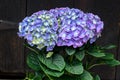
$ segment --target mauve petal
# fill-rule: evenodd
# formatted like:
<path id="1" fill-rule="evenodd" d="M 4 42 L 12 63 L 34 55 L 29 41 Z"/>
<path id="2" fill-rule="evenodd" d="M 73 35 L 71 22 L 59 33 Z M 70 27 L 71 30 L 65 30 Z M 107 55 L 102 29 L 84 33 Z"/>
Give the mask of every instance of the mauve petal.
<path id="1" fill-rule="evenodd" d="M 62 34 L 61 38 L 64 40 L 65 40 L 67 35 L 66 34 Z"/>
<path id="2" fill-rule="evenodd" d="M 19 37 L 24 37 L 25 35 L 25 33 L 21 32 L 20 34 L 19 32 L 17 33 Z"/>
<path id="3" fill-rule="evenodd" d="M 33 39 L 32 35 L 31 34 L 27 34 L 25 37 L 28 41 L 32 41 Z"/>
<path id="4" fill-rule="evenodd" d="M 63 40 L 60 38 L 58 38 L 57 42 L 57 46 L 62 46 L 62 44 Z"/>
<path id="5" fill-rule="evenodd" d="M 37 33 L 33 35 L 38 38 L 41 36 L 39 35 L 41 34 Z"/>
<path id="6" fill-rule="evenodd" d="M 89 39 L 90 38 L 87 37 L 83 38 L 83 42 L 86 43 Z"/>
<path id="7" fill-rule="evenodd" d="M 77 45 L 73 45 L 73 48 L 77 48 L 78 46 Z"/>
<path id="8" fill-rule="evenodd" d="M 18 24 L 23 27 L 28 25 L 28 23 L 26 22 L 22 22 Z"/>
<path id="9" fill-rule="evenodd" d="M 78 41 L 74 43 L 74 47 L 76 48 L 82 46 L 82 42 Z"/>
<path id="10" fill-rule="evenodd" d="M 81 23 L 78 19 L 76 22 L 77 25 L 81 25 Z"/>
<path id="11" fill-rule="evenodd" d="M 69 26 L 68 28 L 65 29 L 66 32 L 69 32 L 70 30 Z"/>
<path id="12" fill-rule="evenodd" d="M 85 32 L 81 32 L 79 36 L 79 38 L 84 38 L 85 36 Z"/>
<path id="13" fill-rule="evenodd" d="M 55 46 L 53 44 L 52 46 L 48 46 L 46 51 L 52 51 Z"/>
<path id="14" fill-rule="evenodd" d="M 96 28 L 96 25 L 91 23 L 91 22 L 86 23 L 89 25 L 87 27 L 92 30 Z"/>
<path id="15" fill-rule="evenodd" d="M 69 41 L 67 45 L 68 46 L 72 46 L 74 42 L 70 41 Z"/>
<path id="16" fill-rule="evenodd" d="M 101 21 L 100 20 L 99 16 L 96 15 L 94 16 L 96 20 L 97 18 L 97 21 Z"/>
<path id="17" fill-rule="evenodd" d="M 66 39 L 71 39 L 72 38 L 72 34 L 70 32 L 66 37 Z"/>
<path id="18" fill-rule="evenodd" d="M 73 37 L 78 37 L 78 36 L 80 32 L 79 30 L 75 30 L 73 34 L 75 36 Z"/>
<path id="19" fill-rule="evenodd" d="M 91 39 L 90 40 L 90 44 L 91 44 L 96 41 L 96 37 L 95 37 Z"/>
<path id="20" fill-rule="evenodd" d="M 72 26 L 71 29 L 72 31 L 76 30 L 76 26 Z"/>
<path id="21" fill-rule="evenodd" d="M 73 38 L 76 42 L 76 40 L 80 40 L 80 38 L 78 37 L 73 37 L 72 40 Z"/>
<path id="22" fill-rule="evenodd" d="M 102 28 L 101 27 L 103 26 L 99 25 L 98 24 L 96 31 L 97 33 L 101 32 Z"/>

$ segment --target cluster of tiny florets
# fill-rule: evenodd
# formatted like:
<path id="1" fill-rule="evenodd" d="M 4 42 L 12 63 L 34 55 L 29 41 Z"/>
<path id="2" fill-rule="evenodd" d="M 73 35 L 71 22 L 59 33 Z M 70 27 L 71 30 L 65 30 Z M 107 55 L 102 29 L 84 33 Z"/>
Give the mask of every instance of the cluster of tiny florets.
<path id="1" fill-rule="evenodd" d="M 58 25 L 57 20 L 54 16 L 54 14 L 50 13 L 47 11 L 40 11 L 35 13 L 29 17 L 26 17 L 19 25 L 19 33 L 18 33 L 20 37 L 24 37 L 31 46 L 36 45 L 38 49 L 43 49 L 41 48 L 47 47 L 47 51 L 53 50 L 54 46 L 55 46 L 57 41 L 57 36 L 58 38 L 57 33 Z"/>
<path id="2" fill-rule="evenodd" d="M 42 49 L 43 47 L 47 47 L 47 51 L 53 50 L 53 49 L 56 45 L 59 46 L 72 46 L 75 48 L 80 47 L 85 44 L 89 41 L 90 41 L 90 43 L 96 42 L 95 41 L 101 34 L 101 32 L 103 28 L 103 23 L 98 16 L 91 13 L 85 13 L 82 11 L 78 9 L 73 8 L 71 9 L 67 7 L 65 8 L 60 8 L 52 9 L 48 11 L 40 11 L 35 13 L 29 17 L 26 17 L 19 25 L 19 31 L 18 33 L 20 37 L 24 37 L 28 42 L 31 45 L 36 45 L 38 49 Z"/>

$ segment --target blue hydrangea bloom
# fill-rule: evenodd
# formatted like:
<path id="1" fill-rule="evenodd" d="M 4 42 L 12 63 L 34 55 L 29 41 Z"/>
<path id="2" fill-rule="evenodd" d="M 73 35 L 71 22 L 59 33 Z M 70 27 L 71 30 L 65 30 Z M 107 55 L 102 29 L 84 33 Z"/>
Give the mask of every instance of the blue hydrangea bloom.
<path id="1" fill-rule="evenodd" d="M 40 11 L 38 12 L 37 12 L 30 16 L 31 17 L 26 17 L 23 21 L 19 23 L 19 30 L 18 34 L 20 37 L 24 37 L 31 46 L 36 45 L 39 50 L 40 48 L 40 50 L 44 47 L 46 46 L 47 47 L 47 51 L 53 50 L 54 46 L 56 45 L 57 39 L 57 33 L 58 25 L 56 17 L 55 18 L 53 13 L 49 13 L 48 11 Z"/>

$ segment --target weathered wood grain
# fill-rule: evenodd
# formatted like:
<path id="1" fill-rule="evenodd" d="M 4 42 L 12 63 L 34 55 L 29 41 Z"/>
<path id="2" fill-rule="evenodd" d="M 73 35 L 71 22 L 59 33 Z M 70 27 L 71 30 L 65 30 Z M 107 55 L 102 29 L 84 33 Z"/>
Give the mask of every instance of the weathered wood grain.
<path id="1" fill-rule="evenodd" d="M 17 29 L 13 27 L 16 27 L 14 26 L 19 27 L 15 25 L 6 24 L 2 23 L 1 22 L 0 27 L 7 27 L 8 25 L 12 27 L 11 29 L 6 29 L 8 28 L 1 30 L 0 31 L 0 77 L 3 77 L 3 75 L 7 77 L 8 76 L 19 76 L 21 75 L 16 75 L 21 73 L 23 74 L 25 72 L 24 67 L 24 54 L 23 50 L 24 52 L 23 45 L 23 40 L 18 37 L 17 33 Z M 5 74 L 6 72 L 6 75 Z"/>
<path id="2" fill-rule="evenodd" d="M 119 30 L 119 34 L 118 39 L 119 37 L 118 41 L 119 41 L 118 45 L 118 49 L 117 52 L 118 50 L 117 57 L 117 58 L 120 62 L 120 8 L 119 6 L 118 15 L 118 22 Z M 120 80 L 120 66 L 117 66 L 116 69 L 116 80 Z"/>
<path id="3" fill-rule="evenodd" d="M 90 11 L 93 5 L 93 1 L 95 0 L 74 0 L 74 7 L 77 8 L 78 8 L 86 12 Z"/>
<path id="4" fill-rule="evenodd" d="M 18 24 L 17 22 L 21 21 L 25 16 L 26 14 L 26 0 L 0 0 L 0 78 L 23 78 L 25 75 L 25 71 L 24 64 L 25 66 L 24 55 L 24 51 L 23 47 L 24 48 L 22 44 L 23 44 L 23 40 L 19 38 L 17 34 Z"/>
<path id="5" fill-rule="evenodd" d="M 0 20 L 0 30 L 7 30 L 16 29 L 17 31 L 18 27 L 15 27 L 19 25 L 18 24 L 13 22 L 9 21 Z"/>
<path id="6" fill-rule="evenodd" d="M 32 0 L 27 0 L 27 15 L 31 15 L 31 14 L 40 10 L 48 10 L 54 8 L 56 8 L 59 7 L 57 8 L 62 7 L 73 7 L 74 3 L 74 0 L 36 0 L 38 1 Z"/>
<path id="7" fill-rule="evenodd" d="M 22 19 L 25 15 L 26 11 L 25 12 L 26 8 L 26 0 L 0 0 L 0 20 L 5 20 L 9 21 L 18 22 L 22 20 Z"/>

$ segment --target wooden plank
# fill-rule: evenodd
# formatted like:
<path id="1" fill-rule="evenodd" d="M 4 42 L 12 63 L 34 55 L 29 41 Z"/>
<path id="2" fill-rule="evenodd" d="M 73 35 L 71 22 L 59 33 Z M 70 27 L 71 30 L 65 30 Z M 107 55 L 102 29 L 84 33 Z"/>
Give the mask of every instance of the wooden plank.
<path id="1" fill-rule="evenodd" d="M 77 8 L 78 8 L 86 12 L 87 10 L 87 12 L 91 10 L 93 4 L 93 0 L 74 0 L 74 7 Z"/>
<path id="2" fill-rule="evenodd" d="M 74 3 L 73 1 L 75 0 L 27 0 L 27 15 L 31 15 L 31 14 L 40 10 L 47 10 L 58 7 L 73 7 Z"/>
<path id="3" fill-rule="evenodd" d="M 0 0 L 0 19 L 9 21 L 18 22 L 22 20 L 22 19 L 25 15 L 26 11 L 25 12 L 26 8 L 25 10 L 26 5 L 24 4 L 26 4 L 26 0 Z"/>
<path id="4" fill-rule="evenodd" d="M 19 28 L 15 26 L 18 26 L 18 24 L 13 22 L 0 20 L 0 30 L 8 30 L 13 29 L 17 29 Z M 3 28 L 3 26 L 4 26 L 4 27 Z"/>
<path id="5" fill-rule="evenodd" d="M 33 14 L 33 13 L 38 11 L 41 10 L 45 10 L 50 9 L 50 0 L 27 0 L 27 15 L 29 15 Z"/>
<path id="6" fill-rule="evenodd" d="M 120 17 L 120 6 L 119 5 L 120 1 L 118 1 L 117 0 L 115 9 L 117 9 L 116 14 L 118 16 L 116 17 L 118 21 L 116 23 L 119 28 L 119 34 L 118 39 L 119 37 L 118 42 L 119 40 L 118 46 L 118 50 L 117 57 L 120 62 L 120 18 L 117 18 Z M 116 80 L 120 80 L 120 66 L 117 66 L 116 69 Z"/>
<path id="7" fill-rule="evenodd" d="M 74 0 L 51 0 L 50 3 L 51 4 L 50 6 L 51 8 L 55 8 L 58 7 L 56 8 L 64 7 L 68 7 L 73 8 L 74 6 Z"/>
<path id="8" fill-rule="evenodd" d="M 25 72 L 24 68 L 25 70 L 24 66 L 25 68 L 24 63 L 24 54 L 23 50 L 24 52 L 23 45 L 23 40 L 19 38 L 17 34 L 17 30 L 12 29 L 14 30 L 9 29 L 11 30 L 4 30 L 0 31 L 0 45 L 1 43 L 0 48 L 0 76 L 1 78 L 3 74 L 8 73 L 10 76 L 10 72 L 11 74 L 15 74 L 14 76 L 19 76 L 21 75 L 16 75 L 17 74 L 19 73 L 23 73 Z"/>
<path id="9" fill-rule="evenodd" d="M 14 80 L 12 79 L 16 80 L 20 80 L 21 79 L 22 80 L 25 76 L 25 74 L 23 73 L 0 73 L 0 80 L 4 80 L 2 79 L 6 80 L 4 79 L 9 80 Z M 18 77 L 18 75 L 19 75 L 19 76 Z"/>
<path id="10" fill-rule="evenodd" d="M 118 47 L 118 51 L 117 55 L 116 55 L 118 60 L 120 61 L 120 27 L 119 29 L 119 34 L 118 39 L 119 37 L 118 41 L 119 39 Z M 120 80 L 120 66 L 117 66 L 116 69 L 116 79 L 114 80 Z M 120 26 L 120 24 L 118 24 L 119 28 Z M 119 13 L 120 13 L 120 12 L 119 11 Z"/>
<path id="11" fill-rule="evenodd" d="M 0 45 L 1 43 L 0 48 L 0 78 L 23 78 L 25 75 L 25 70 L 24 66 L 25 68 L 24 53 L 23 40 L 18 37 L 17 33 L 18 29 L 18 24 L 16 23 L 20 21 L 25 17 L 26 13 L 26 0 L 0 0 L 0 20 L 1 18 L 0 23 Z"/>

